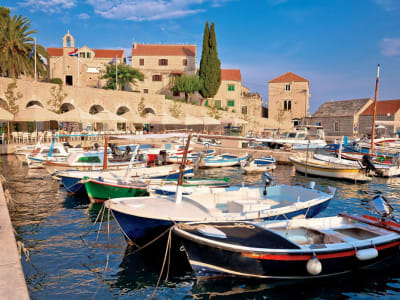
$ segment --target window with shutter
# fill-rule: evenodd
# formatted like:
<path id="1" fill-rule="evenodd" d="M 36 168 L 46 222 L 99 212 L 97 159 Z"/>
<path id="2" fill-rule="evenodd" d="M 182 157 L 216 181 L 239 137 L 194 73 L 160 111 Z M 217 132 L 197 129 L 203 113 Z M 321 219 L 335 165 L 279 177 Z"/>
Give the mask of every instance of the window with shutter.
<path id="1" fill-rule="evenodd" d="M 142 57 L 139 61 L 139 65 L 142 66 L 144 66 L 144 60 Z"/>

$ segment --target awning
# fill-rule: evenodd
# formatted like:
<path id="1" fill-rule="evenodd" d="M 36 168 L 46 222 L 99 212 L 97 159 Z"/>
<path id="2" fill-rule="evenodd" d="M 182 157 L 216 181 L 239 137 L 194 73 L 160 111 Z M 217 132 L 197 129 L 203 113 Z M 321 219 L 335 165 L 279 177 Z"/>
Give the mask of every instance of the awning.
<path id="1" fill-rule="evenodd" d="M 94 67 L 88 67 L 87 69 L 87 73 L 93 73 L 98 74 L 99 72 L 98 68 Z"/>

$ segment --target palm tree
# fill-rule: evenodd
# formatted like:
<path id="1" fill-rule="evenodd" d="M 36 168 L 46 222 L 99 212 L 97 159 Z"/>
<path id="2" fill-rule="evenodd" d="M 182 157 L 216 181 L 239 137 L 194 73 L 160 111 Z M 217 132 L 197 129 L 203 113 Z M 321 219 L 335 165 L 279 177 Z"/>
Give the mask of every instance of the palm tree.
<path id="1" fill-rule="evenodd" d="M 0 27 L 0 68 L 2 75 L 6 75 L 15 79 L 19 77 L 22 74 L 33 76 L 34 74 L 34 57 L 31 58 L 30 55 L 34 46 L 34 39 L 30 36 L 38 32 L 30 29 L 31 21 L 25 17 L 14 15 L 11 19 L 11 17 L 5 20 L 5 25 Z M 46 76 L 47 72 L 47 66 L 43 59 L 48 57 L 47 51 L 40 45 L 36 45 L 37 71 L 40 76 Z"/>

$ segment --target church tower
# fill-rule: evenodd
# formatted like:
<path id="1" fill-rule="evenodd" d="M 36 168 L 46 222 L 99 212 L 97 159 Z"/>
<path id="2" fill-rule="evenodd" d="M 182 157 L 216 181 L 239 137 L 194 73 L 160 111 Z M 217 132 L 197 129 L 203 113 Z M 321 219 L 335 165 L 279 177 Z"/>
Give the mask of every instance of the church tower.
<path id="1" fill-rule="evenodd" d="M 73 37 L 68 30 L 67 34 L 63 37 L 63 53 L 64 55 L 74 50 L 75 50 L 75 41 Z"/>

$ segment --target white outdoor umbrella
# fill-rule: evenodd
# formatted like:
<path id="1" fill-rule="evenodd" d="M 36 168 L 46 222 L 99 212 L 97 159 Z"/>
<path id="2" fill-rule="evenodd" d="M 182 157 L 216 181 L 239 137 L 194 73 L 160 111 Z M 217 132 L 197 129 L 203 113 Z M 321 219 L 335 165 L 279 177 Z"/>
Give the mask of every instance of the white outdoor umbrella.
<path id="1" fill-rule="evenodd" d="M 165 114 L 156 115 L 152 114 L 146 114 L 146 120 L 148 120 L 148 124 L 149 123 L 153 125 L 178 125 L 182 124 L 182 121 L 169 115 Z"/>
<path id="2" fill-rule="evenodd" d="M 201 116 L 203 117 L 198 117 L 202 122 L 203 125 L 220 125 L 221 123 L 220 121 L 216 119 L 209 116 Z"/>
<path id="3" fill-rule="evenodd" d="M 11 113 L 0 107 L 0 120 L 3 121 L 12 121 L 14 116 Z"/>
<path id="4" fill-rule="evenodd" d="M 37 122 L 54 121 L 52 120 L 57 121 L 60 119 L 59 115 L 44 108 L 40 106 L 36 105 L 32 105 L 32 106 L 18 112 L 14 115 L 14 121 L 31 122 L 35 121 Z"/>
<path id="5" fill-rule="evenodd" d="M 88 122 L 97 120 L 96 115 L 93 115 L 87 112 L 86 112 L 79 108 L 74 108 L 76 109 L 71 110 L 60 115 L 60 120 L 64 121 L 75 122 L 81 122 L 86 121 Z"/>
<path id="6" fill-rule="evenodd" d="M 231 117 L 226 117 L 228 118 L 223 118 L 219 121 L 221 121 L 221 123 L 226 124 L 230 124 L 228 123 L 235 125 L 239 125 L 248 124 L 248 121 L 238 118 L 232 117 Z"/>
<path id="7" fill-rule="evenodd" d="M 145 124 L 149 122 L 145 119 L 147 118 L 142 117 L 137 113 L 134 112 L 134 111 L 130 111 L 121 115 L 120 116 L 126 119 L 129 123 L 138 124 Z"/>
<path id="8" fill-rule="evenodd" d="M 193 125 L 203 125 L 203 121 L 195 117 L 190 115 L 186 115 L 181 121 L 181 124 L 188 126 Z"/>

